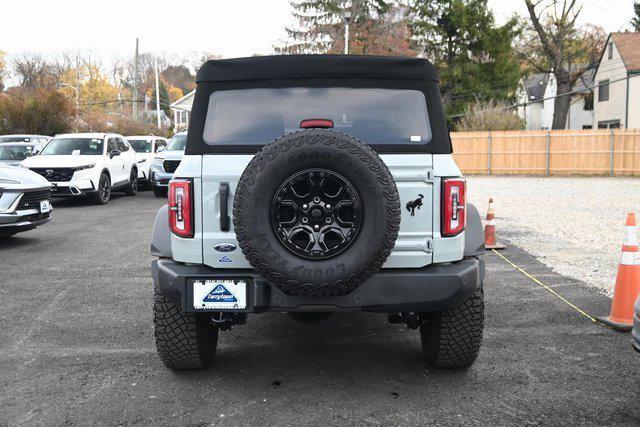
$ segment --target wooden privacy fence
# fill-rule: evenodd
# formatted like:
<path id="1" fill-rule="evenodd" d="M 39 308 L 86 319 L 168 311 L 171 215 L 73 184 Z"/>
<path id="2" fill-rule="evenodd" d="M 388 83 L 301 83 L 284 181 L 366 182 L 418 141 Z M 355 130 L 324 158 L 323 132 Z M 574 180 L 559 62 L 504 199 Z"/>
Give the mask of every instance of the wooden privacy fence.
<path id="1" fill-rule="evenodd" d="M 640 176 L 640 129 L 604 129 L 600 130 L 509 131 L 475 132 L 451 132 L 455 161 L 465 174 L 519 174 L 542 175 L 615 175 Z"/>

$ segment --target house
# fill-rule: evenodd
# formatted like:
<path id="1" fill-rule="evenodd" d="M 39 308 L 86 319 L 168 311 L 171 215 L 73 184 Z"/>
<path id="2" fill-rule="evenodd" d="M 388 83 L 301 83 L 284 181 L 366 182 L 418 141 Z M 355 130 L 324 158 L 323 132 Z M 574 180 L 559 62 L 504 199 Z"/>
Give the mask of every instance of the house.
<path id="1" fill-rule="evenodd" d="M 597 86 L 595 90 L 594 109 L 594 122 L 597 127 L 602 129 L 611 128 L 640 128 L 640 78 L 640 32 L 610 33 L 607 39 L 596 70 L 594 81 Z"/>
<path id="2" fill-rule="evenodd" d="M 525 130 L 536 130 L 551 129 L 553 120 L 554 108 L 554 98 L 557 93 L 557 86 L 553 74 L 547 73 L 536 73 L 522 80 L 517 91 L 518 105 L 518 116 L 525 120 Z M 565 129 L 590 129 L 593 125 L 593 92 L 589 89 L 593 84 L 593 78 L 594 70 L 587 70 L 578 80 L 571 91 L 578 92 L 572 96 Z"/>
<path id="3" fill-rule="evenodd" d="M 195 89 L 187 94 L 170 105 L 170 108 L 173 113 L 174 121 L 175 126 L 176 130 L 182 130 L 188 128 L 189 118 L 194 99 Z"/>

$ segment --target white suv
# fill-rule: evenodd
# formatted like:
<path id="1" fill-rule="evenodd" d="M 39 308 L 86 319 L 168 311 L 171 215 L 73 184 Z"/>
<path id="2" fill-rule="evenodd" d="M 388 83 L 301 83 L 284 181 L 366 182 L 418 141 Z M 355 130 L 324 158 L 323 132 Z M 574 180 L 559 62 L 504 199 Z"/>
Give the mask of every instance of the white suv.
<path id="1" fill-rule="evenodd" d="M 137 193 L 138 166 L 135 153 L 125 138 L 119 134 L 101 133 L 59 134 L 48 143 L 39 155 L 23 160 L 22 166 L 30 169 L 45 177 L 52 184 L 52 197 L 71 197 L 89 195 L 98 204 L 105 204 L 110 200 L 111 192 L 121 190 L 132 196 Z"/>
<path id="2" fill-rule="evenodd" d="M 130 145 L 136 153 L 136 157 L 138 166 L 138 178 L 139 184 L 148 185 L 150 184 L 150 167 L 154 160 L 155 154 L 165 150 L 168 142 L 165 138 L 152 135 L 145 136 L 127 136 L 126 138 Z"/>

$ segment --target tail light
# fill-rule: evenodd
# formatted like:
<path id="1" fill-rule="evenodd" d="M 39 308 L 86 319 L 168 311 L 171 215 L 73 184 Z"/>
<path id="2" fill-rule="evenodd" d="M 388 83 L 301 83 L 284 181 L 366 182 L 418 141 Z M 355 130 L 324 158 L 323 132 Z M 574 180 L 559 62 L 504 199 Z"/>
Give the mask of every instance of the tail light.
<path id="1" fill-rule="evenodd" d="M 190 180 L 178 179 L 170 180 L 168 193 L 169 221 L 169 225 L 172 232 L 179 237 L 190 238 L 194 236 L 193 205 L 192 183 Z"/>
<path id="2" fill-rule="evenodd" d="M 334 122 L 329 119 L 305 119 L 300 122 L 300 128 L 304 129 L 315 128 L 334 128 Z"/>
<path id="3" fill-rule="evenodd" d="M 465 227 L 466 207 L 466 201 L 465 180 L 461 178 L 448 178 L 443 180 L 442 197 L 442 209 L 441 232 L 442 236 L 453 236 L 457 235 L 463 231 Z"/>

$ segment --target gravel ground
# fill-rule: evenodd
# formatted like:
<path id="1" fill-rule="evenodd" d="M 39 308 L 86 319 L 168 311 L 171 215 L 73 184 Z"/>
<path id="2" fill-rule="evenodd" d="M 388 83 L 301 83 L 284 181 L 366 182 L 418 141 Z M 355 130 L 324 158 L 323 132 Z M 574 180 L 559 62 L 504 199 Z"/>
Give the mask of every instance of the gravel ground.
<path id="1" fill-rule="evenodd" d="M 591 322 L 491 253 L 487 254 L 485 335 L 479 358 L 470 370 L 433 370 L 421 360 L 419 332 L 388 323 L 384 314 L 342 313 L 316 325 L 300 325 L 281 312 L 249 316 L 247 324 L 222 333 L 215 362 L 211 369 L 198 372 L 171 372 L 163 367 L 155 351 L 152 325 L 149 238 L 156 211 L 163 202 L 145 191 L 136 197 L 117 197 L 104 207 L 79 202 L 56 203 L 52 223 L 0 242 L 0 425 L 94 425 L 115 424 L 182 425 L 223 424 L 240 425 L 412 425 L 611 424 L 636 425 L 640 423 L 639 355 L 631 349 L 629 334 L 617 333 Z M 591 314 L 607 312 L 610 304 L 609 298 L 577 281 L 553 272 L 525 252 L 512 245 L 502 253 Z"/>
<path id="2" fill-rule="evenodd" d="M 611 295 L 615 282 L 615 276 L 621 252 L 621 246 L 627 212 L 637 212 L 640 208 L 640 178 L 579 177 L 557 178 L 551 177 L 473 177 L 468 177 L 468 188 L 469 200 L 477 206 L 481 214 L 485 217 L 489 197 L 493 195 L 496 214 L 498 238 L 503 237 L 534 255 L 557 272 L 581 280 Z"/>

